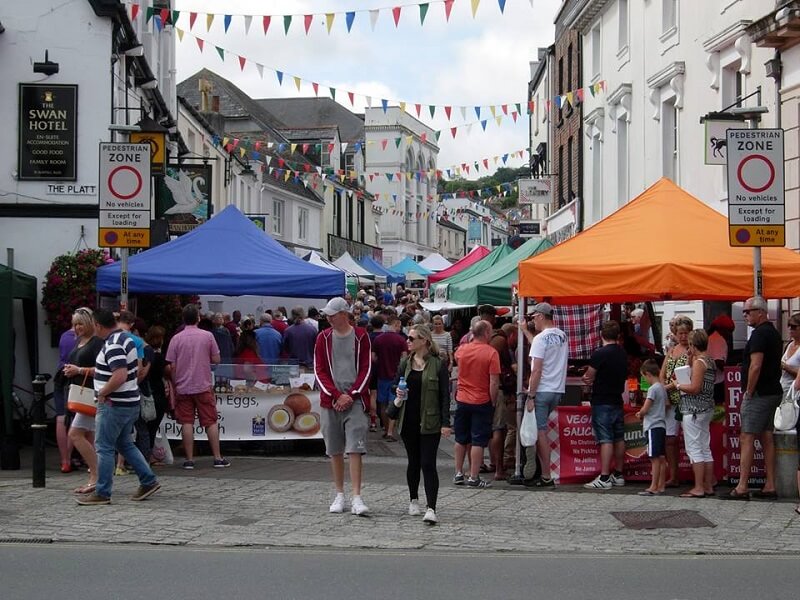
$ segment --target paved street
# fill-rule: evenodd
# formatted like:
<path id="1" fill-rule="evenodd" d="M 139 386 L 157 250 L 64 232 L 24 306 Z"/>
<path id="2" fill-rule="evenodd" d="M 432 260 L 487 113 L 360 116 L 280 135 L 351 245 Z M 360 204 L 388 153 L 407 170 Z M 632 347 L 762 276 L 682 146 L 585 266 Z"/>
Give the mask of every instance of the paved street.
<path id="1" fill-rule="evenodd" d="M 230 454 L 234 466 L 225 470 L 212 469 L 208 458 L 200 457 L 197 470 L 188 473 L 174 466 L 157 469 L 164 488 L 149 501 L 138 503 L 127 499 L 137 486 L 135 476 L 118 477 L 112 506 L 78 507 L 70 490 L 84 480 L 84 474 L 63 475 L 55 471 L 56 459 L 51 455 L 46 489 L 32 489 L 30 471 L 0 472 L 0 542 L 14 540 L 51 540 L 55 542 L 138 543 L 218 547 L 241 546 L 300 548 L 368 548 L 392 550 L 463 551 L 653 554 L 685 554 L 800 553 L 800 517 L 793 512 L 794 502 L 724 502 L 712 499 L 696 500 L 679 499 L 676 493 L 660 498 L 643 498 L 636 495 L 642 484 L 602 493 L 585 491 L 578 486 L 564 486 L 548 492 L 497 484 L 482 492 L 450 485 L 452 444 L 446 440 L 440 454 L 441 488 L 439 506 L 440 525 L 432 528 L 405 514 L 407 503 L 402 445 L 377 442 L 377 437 L 370 443 L 374 453 L 367 458 L 364 497 L 373 512 L 367 519 L 327 513 L 331 495 L 327 463 L 313 445 L 297 452 L 273 456 L 247 457 Z M 685 529 L 627 530 L 610 513 L 614 511 L 685 510 L 695 510 L 716 526 Z"/>

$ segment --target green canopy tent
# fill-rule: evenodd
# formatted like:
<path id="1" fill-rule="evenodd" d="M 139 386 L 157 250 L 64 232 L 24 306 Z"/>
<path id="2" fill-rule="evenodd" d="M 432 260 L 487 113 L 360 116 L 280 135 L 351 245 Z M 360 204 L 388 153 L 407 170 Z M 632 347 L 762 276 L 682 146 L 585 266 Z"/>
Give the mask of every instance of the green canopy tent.
<path id="1" fill-rule="evenodd" d="M 37 306 L 37 278 L 0 264 L 0 400 L 2 404 L 2 428 L 4 447 L 7 437 L 12 433 L 12 396 L 14 373 L 15 336 L 13 328 L 14 316 L 14 299 L 22 300 L 23 315 L 28 346 L 28 360 L 33 373 L 38 371 L 38 355 Z M 15 468 L 6 466 L 5 448 L 3 454 L 3 468 Z"/>
<path id="2" fill-rule="evenodd" d="M 550 248 L 553 244 L 548 239 L 531 238 L 515 250 L 499 260 L 493 265 L 474 276 L 449 286 L 448 291 L 448 301 L 456 304 L 473 306 L 481 304 L 491 304 L 497 306 L 510 306 L 512 302 L 512 285 L 518 281 L 518 263 Z M 477 264 L 482 264 L 488 257 Z M 463 274 L 459 273 L 453 279 Z"/>
<path id="3" fill-rule="evenodd" d="M 494 266 L 499 261 L 513 252 L 513 248 L 504 243 L 497 247 L 491 252 L 483 258 L 463 270 L 448 278 L 442 280 L 436 283 L 431 286 L 434 290 L 438 287 L 444 285 L 449 286 L 458 284 L 467 281 Z"/>

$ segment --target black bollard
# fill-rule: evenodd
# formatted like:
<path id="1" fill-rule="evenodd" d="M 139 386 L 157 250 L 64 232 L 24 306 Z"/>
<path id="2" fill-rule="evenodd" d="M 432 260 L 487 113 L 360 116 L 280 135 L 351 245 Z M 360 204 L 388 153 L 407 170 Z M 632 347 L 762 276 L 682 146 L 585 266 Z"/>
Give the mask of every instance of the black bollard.
<path id="1" fill-rule="evenodd" d="M 36 374 L 35 378 L 32 383 L 34 397 L 31 408 L 31 422 L 33 451 L 32 456 L 32 483 L 34 488 L 44 488 L 46 484 L 45 473 L 45 435 L 47 426 L 45 415 L 45 398 L 47 381 L 52 377 L 48 374 Z"/>

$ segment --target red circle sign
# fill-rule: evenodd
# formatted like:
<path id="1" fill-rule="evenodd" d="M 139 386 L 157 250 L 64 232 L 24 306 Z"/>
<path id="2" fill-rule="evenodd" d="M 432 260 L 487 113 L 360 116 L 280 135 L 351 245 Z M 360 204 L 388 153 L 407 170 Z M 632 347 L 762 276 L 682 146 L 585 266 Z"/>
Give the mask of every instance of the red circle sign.
<path id="1" fill-rule="evenodd" d="M 776 173 L 775 168 L 771 161 L 766 156 L 759 154 L 756 154 L 745 157 L 739 164 L 737 171 L 737 179 L 744 189 L 752 193 L 761 193 L 770 187 L 774 182 Z M 752 186 L 745 182 L 743 171 L 744 168 L 747 163 L 754 160 L 758 160 L 764 163 L 767 167 L 769 171 L 769 176 L 767 182 L 763 186 L 757 187 L 754 185 Z"/>
<path id="2" fill-rule="evenodd" d="M 121 200 L 128 200 L 138 195 L 142 188 L 143 182 L 141 175 L 135 168 L 127 165 L 122 165 L 112 170 L 109 175 L 107 181 L 107 186 L 112 195 Z M 114 177 L 121 171 L 128 171 L 132 172 L 136 179 L 136 185 L 134 191 L 129 194 L 122 193 L 114 188 L 113 181 Z"/>

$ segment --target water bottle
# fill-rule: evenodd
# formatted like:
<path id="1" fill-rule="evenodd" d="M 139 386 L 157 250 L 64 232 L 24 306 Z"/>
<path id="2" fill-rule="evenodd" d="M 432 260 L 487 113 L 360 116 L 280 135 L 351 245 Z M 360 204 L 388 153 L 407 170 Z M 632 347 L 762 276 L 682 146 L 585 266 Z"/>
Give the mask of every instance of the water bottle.
<path id="1" fill-rule="evenodd" d="M 397 390 L 404 392 L 402 399 L 396 396 L 394 402 L 396 407 L 400 407 L 404 401 L 406 396 L 407 388 L 407 384 L 405 378 L 401 376 L 398 383 Z"/>

